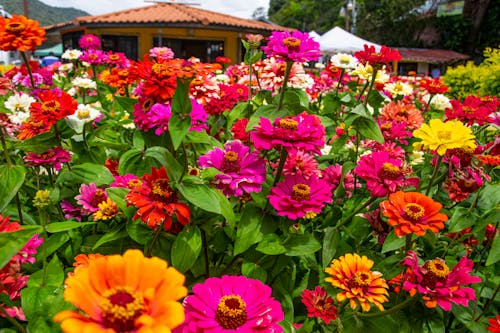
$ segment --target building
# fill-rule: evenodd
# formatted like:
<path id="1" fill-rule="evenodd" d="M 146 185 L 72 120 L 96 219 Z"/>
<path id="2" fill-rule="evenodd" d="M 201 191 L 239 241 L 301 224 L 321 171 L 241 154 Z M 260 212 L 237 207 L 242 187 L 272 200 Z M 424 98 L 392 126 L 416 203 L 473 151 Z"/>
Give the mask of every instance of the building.
<path id="1" fill-rule="evenodd" d="M 406 48 L 396 47 L 403 59 L 397 64 L 398 72 L 401 75 L 406 75 L 410 72 L 414 72 L 418 75 L 430 75 L 433 71 L 437 70 L 441 73 L 445 72 L 447 66 L 451 66 L 465 61 L 470 58 L 468 55 L 456 52 L 451 50 L 437 49 L 411 48 Z"/>
<path id="2" fill-rule="evenodd" d="M 110 13 L 102 15 L 79 17 L 73 21 L 46 27 L 48 32 L 60 31 L 64 48 L 78 48 L 78 40 L 84 34 L 91 33 L 100 37 L 103 49 L 126 53 L 127 58 L 136 59 L 141 58 L 151 48 L 157 46 L 166 46 L 171 48 L 177 57 L 185 58 L 194 56 L 205 62 L 214 62 L 217 56 L 227 56 L 235 62 L 241 61 L 243 57 L 243 52 L 241 40 L 248 33 L 267 35 L 276 30 L 292 30 L 281 26 L 261 21 L 239 18 L 186 5 L 174 3 L 159 3 L 152 5 Z"/>

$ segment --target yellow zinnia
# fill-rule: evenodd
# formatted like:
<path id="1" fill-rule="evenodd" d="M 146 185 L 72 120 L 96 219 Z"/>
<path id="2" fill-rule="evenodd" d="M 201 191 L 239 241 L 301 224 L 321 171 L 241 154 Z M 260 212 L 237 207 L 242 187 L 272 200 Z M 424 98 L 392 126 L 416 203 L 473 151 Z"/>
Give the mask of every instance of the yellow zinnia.
<path id="1" fill-rule="evenodd" d="M 167 267 L 167 263 L 163 260 L 155 257 L 146 259 L 140 250 L 129 250 L 123 255 L 114 255 L 98 257 L 88 261 L 88 265 L 82 265 L 70 276 L 65 281 L 66 288 L 64 292 L 65 300 L 76 306 L 80 311 L 69 310 L 58 313 L 53 320 L 57 322 L 62 322 L 61 327 L 65 333 L 82 332 L 127 332 L 142 333 L 151 332 L 168 333 L 184 321 L 184 310 L 178 300 L 187 295 L 187 289 L 183 286 L 185 277 L 172 267 Z"/>
<path id="2" fill-rule="evenodd" d="M 471 129 L 466 126 L 458 120 L 453 120 L 445 122 L 438 119 L 431 119 L 429 125 L 423 124 L 421 128 L 414 131 L 413 136 L 422 140 L 422 141 L 414 143 L 414 147 L 418 149 L 422 147 L 437 151 L 440 156 L 444 155 L 448 149 L 459 148 L 468 149 L 475 149 L 476 145 L 474 141 L 475 137 L 472 133 Z"/>
<path id="3" fill-rule="evenodd" d="M 388 301 L 387 297 L 388 293 L 388 286 L 381 273 L 376 271 L 371 271 L 374 262 L 365 256 L 360 257 L 358 254 L 346 254 L 346 255 L 332 261 L 331 265 L 324 270 L 332 277 L 325 278 L 325 282 L 329 282 L 334 286 L 345 291 L 338 293 L 336 297 L 339 302 L 348 299 L 353 310 L 357 307 L 358 301 L 364 311 L 369 311 L 371 307 L 370 303 L 373 303 L 382 312 L 384 309 L 381 303 Z"/>

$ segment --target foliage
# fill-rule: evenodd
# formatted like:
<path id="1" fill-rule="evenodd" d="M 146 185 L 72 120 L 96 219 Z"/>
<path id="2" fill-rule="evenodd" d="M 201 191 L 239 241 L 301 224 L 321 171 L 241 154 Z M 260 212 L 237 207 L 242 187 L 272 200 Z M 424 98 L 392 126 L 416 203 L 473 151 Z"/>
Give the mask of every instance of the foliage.
<path id="1" fill-rule="evenodd" d="M 478 65 L 474 65 L 473 62 L 469 62 L 465 65 L 461 65 L 453 68 L 448 68 L 445 75 L 443 76 L 443 80 L 450 88 L 450 96 L 457 98 L 464 98 L 468 95 L 472 95 L 478 93 L 482 96 L 500 96 L 500 48 L 487 48 L 484 52 L 484 61 Z"/>

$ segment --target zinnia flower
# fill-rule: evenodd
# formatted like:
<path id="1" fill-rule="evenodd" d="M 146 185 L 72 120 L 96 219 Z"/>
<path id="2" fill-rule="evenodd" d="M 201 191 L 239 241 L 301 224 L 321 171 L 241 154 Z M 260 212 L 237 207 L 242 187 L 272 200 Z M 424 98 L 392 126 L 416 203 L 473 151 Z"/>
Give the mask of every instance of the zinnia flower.
<path id="1" fill-rule="evenodd" d="M 85 49 L 98 49 L 101 47 L 101 43 L 100 39 L 96 35 L 90 34 L 85 34 L 80 38 L 78 43 L 79 43 L 80 48 Z"/>
<path id="2" fill-rule="evenodd" d="M 373 267 L 374 262 L 365 256 L 360 257 L 358 254 L 347 254 L 337 259 L 333 260 L 330 266 L 324 270 L 331 276 L 324 279 L 326 282 L 330 282 L 333 286 L 344 290 L 337 294 L 336 298 L 340 302 L 348 299 L 352 309 L 356 308 L 358 302 L 364 312 L 370 310 L 370 303 L 374 304 L 380 311 L 384 310 L 382 303 L 388 301 L 388 286 L 386 282 L 382 277 L 382 273 L 369 270 Z"/>
<path id="3" fill-rule="evenodd" d="M 500 333 L 500 314 L 497 314 L 496 317 L 488 319 L 489 325 L 487 329 L 488 329 L 488 331 L 495 333 Z"/>
<path id="4" fill-rule="evenodd" d="M 312 217 L 321 212 L 326 203 L 332 203 L 332 188 L 328 182 L 316 176 L 312 176 L 306 179 L 301 175 L 286 175 L 284 179 L 272 188 L 268 197 L 271 205 L 276 209 L 279 216 L 285 216 L 293 220 L 305 217 Z"/>
<path id="5" fill-rule="evenodd" d="M 165 261 L 156 257 L 147 258 L 138 250 L 129 250 L 123 255 L 114 255 L 98 257 L 88 261 L 88 265 L 82 265 L 70 276 L 65 281 L 64 299 L 76 306 L 78 310 L 67 310 L 59 313 L 53 318 L 57 322 L 61 322 L 61 328 L 65 333 L 88 332 L 102 333 L 117 332 L 135 332 L 139 333 L 154 332 L 169 332 L 184 321 L 184 315 L 182 307 L 178 300 L 187 295 L 187 290 L 184 286 L 184 276 L 172 267 L 168 267 Z"/>
<path id="6" fill-rule="evenodd" d="M 312 317 L 321 318 L 327 325 L 331 321 L 335 321 L 337 318 L 337 309 L 333 303 L 333 298 L 327 294 L 324 287 L 316 286 L 314 290 L 304 290 L 301 295 L 302 299 L 301 298 L 302 303 L 306 306 L 308 312 L 307 316 Z"/>
<path id="7" fill-rule="evenodd" d="M 320 149 L 324 147 L 326 139 L 325 129 L 319 117 L 315 115 L 310 115 L 306 113 L 302 113 L 296 116 L 284 118 L 276 118 L 273 125 L 268 118 L 261 117 L 259 124 L 254 131 L 250 133 L 251 139 L 257 149 L 271 149 L 275 147 L 283 147 L 288 150 L 302 150 L 317 154 L 321 153 Z"/>
<path id="8" fill-rule="evenodd" d="M 261 184 L 266 180 L 266 170 L 265 161 L 259 157 L 259 152 L 251 152 L 249 147 L 237 140 L 228 142 L 224 146 L 224 150 L 217 147 L 206 154 L 199 157 L 198 164 L 203 167 L 213 167 L 223 172 L 216 175 L 213 182 L 218 189 L 222 190 L 226 196 L 241 196 L 245 193 L 260 192 L 262 188 Z"/>
<path id="9" fill-rule="evenodd" d="M 381 209 L 384 216 L 388 217 L 388 224 L 394 227 L 395 234 L 400 237 L 412 233 L 419 236 L 424 236 L 427 230 L 437 233 L 444 228 L 444 224 L 448 219 L 447 215 L 438 212 L 442 209 L 442 204 L 436 202 L 425 195 L 418 192 L 407 192 L 397 191 L 399 192 L 389 194 L 389 198 L 380 204 Z"/>
<path id="10" fill-rule="evenodd" d="M 59 147 L 52 148 L 40 154 L 37 154 L 33 152 L 28 152 L 24 158 L 27 166 L 33 166 L 31 167 L 40 166 L 49 166 L 53 168 L 58 171 L 62 168 L 62 163 L 66 163 L 71 161 L 71 153 L 62 148 L 63 147 L 57 146 Z"/>
<path id="11" fill-rule="evenodd" d="M 251 332 L 276 333 L 282 332 L 282 327 L 277 323 L 284 319 L 284 314 L 279 302 L 271 296 L 272 289 L 258 280 L 247 278 L 243 276 L 223 276 L 219 278 L 207 278 L 203 284 L 196 284 L 193 288 L 193 295 L 188 296 L 183 303 L 186 316 L 186 322 L 174 332 L 183 333 L 211 332 L 216 333 Z"/>
<path id="12" fill-rule="evenodd" d="M 142 186 L 134 188 L 126 195 L 127 205 L 133 205 L 138 209 L 133 219 L 141 218 L 142 221 L 155 230 L 162 222 L 165 231 L 169 231 L 172 226 L 172 215 L 176 216 L 178 222 L 183 225 L 189 224 L 190 214 L 189 207 L 185 204 L 178 202 L 178 197 L 177 192 L 172 189 L 169 184 L 169 180 L 164 166 L 158 169 L 153 167 L 150 174 L 144 174 L 141 179 L 143 180 Z"/>
<path id="13" fill-rule="evenodd" d="M 94 221 L 105 220 L 111 219 L 117 215 L 121 214 L 118 210 L 118 205 L 108 197 L 106 200 L 98 204 L 98 209 L 95 213 L 94 211 L 93 217 Z"/>
<path id="14" fill-rule="evenodd" d="M 399 52 L 395 49 L 391 49 L 383 45 L 381 47 L 379 52 L 376 52 L 376 49 L 374 45 L 369 46 L 365 44 L 364 46 L 364 50 L 355 52 L 354 56 L 362 63 L 365 64 L 367 63 L 374 67 L 378 69 L 382 68 L 383 65 L 390 65 L 391 62 L 401 60 L 401 56 Z"/>
<path id="15" fill-rule="evenodd" d="M 167 59 L 173 59 L 174 57 L 174 53 L 171 48 L 165 47 L 155 47 L 149 50 L 149 55 L 154 58 Z"/>
<path id="16" fill-rule="evenodd" d="M 480 97 L 472 96 L 467 96 L 462 103 L 458 100 L 451 100 L 450 103 L 452 107 L 451 108 L 447 108 L 445 112 L 447 119 L 457 119 L 469 125 L 471 125 L 475 123 L 481 126 L 488 122 L 489 122 L 490 118 L 489 118 L 491 110 L 485 105 Z"/>
<path id="17" fill-rule="evenodd" d="M 434 94 L 442 94 L 448 92 L 448 87 L 438 78 L 425 78 L 419 81 L 419 83 L 420 87 L 427 90 L 429 94 L 433 95 Z"/>
<path id="18" fill-rule="evenodd" d="M 83 207 L 82 212 L 85 216 L 95 212 L 99 211 L 99 204 L 106 201 L 109 197 L 103 188 L 99 188 L 93 183 L 88 184 L 90 185 L 82 184 L 80 188 L 80 194 L 75 197 L 78 203 Z"/>
<path id="19" fill-rule="evenodd" d="M 21 52 L 29 51 L 33 51 L 46 40 L 45 35 L 46 34 L 45 29 L 39 27 L 39 22 L 28 18 L 27 17 L 13 14 L 11 18 L 0 17 L 0 49 L 6 51 L 15 51 L 17 50 Z"/>
<path id="20" fill-rule="evenodd" d="M 452 302 L 459 305 L 467 306 L 469 300 L 475 300 L 475 294 L 474 289 L 467 287 L 461 287 L 464 285 L 481 282 L 481 278 L 470 275 L 473 267 L 473 262 L 466 257 L 462 257 L 455 267 L 451 271 L 444 260 L 439 258 L 432 260 L 427 260 L 422 266 L 418 266 L 418 258 L 415 252 L 408 251 L 408 256 L 403 260 L 402 264 L 408 268 L 403 278 L 404 282 L 403 289 L 409 292 L 413 297 L 417 292 L 421 294 L 426 306 L 431 309 L 439 306 L 446 311 L 450 311 L 452 307 Z"/>
<path id="21" fill-rule="evenodd" d="M 381 120 L 390 121 L 404 122 L 409 130 L 414 130 L 420 128 L 424 120 L 420 110 L 417 109 L 414 105 L 410 104 L 406 104 L 399 102 L 390 102 L 383 107 L 379 116 Z"/>
<path id="22" fill-rule="evenodd" d="M 319 43 L 314 40 L 309 34 L 295 30 L 291 33 L 287 31 L 279 32 L 274 30 L 268 40 L 267 46 L 262 47 L 262 49 L 267 56 L 281 58 L 287 61 L 300 62 L 313 61 L 318 60 L 320 56 Z"/>
<path id="23" fill-rule="evenodd" d="M 414 143 L 414 147 L 418 149 L 423 146 L 425 148 L 437 151 L 438 154 L 442 156 L 448 149 L 457 148 L 468 148 L 475 149 L 476 145 L 474 141 L 475 137 L 470 128 L 467 127 L 459 121 L 455 120 L 444 122 L 439 119 L 433 119 L 427 124 L 423 124 L 421 128 L 414 131 L 413 136 L 422 140 L 423 141 Z"/>

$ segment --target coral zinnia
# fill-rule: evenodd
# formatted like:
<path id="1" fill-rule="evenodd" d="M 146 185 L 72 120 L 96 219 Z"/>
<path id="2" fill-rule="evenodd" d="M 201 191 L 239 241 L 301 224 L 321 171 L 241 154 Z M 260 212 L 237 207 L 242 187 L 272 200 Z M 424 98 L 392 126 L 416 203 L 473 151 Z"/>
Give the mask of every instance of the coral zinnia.
<path id="1" fill-rule="evenodd" d="M 474 288 L 462 288 L 463 285 L 481 282 L 481 278 L 470 275 L 473 267 L 473 262 L 466 257 L 462 257 L 455 267 L 451 271 L 444 260 L 439 258 L 432 260 L 427 260 L 422 266 L 418 266 L 418 258 L 415 252 L 408 251 L 408 256 L 401 262 L 408 268 L 403 278 L 404 282 L 403 289 L 409 292 L 413 297 L 417 292 L 422 295 L 426 306 L 430 308 L 434 308 L 439 305 L 444 311 L 450 311 L 452 307 L 451 302 L 464 306 L 467 306 L 469 300 L 475 300 L 475 295 Z"/>
<path id="2" fill-rule="evenodd" d="M 422 140 L 423 141 L 414 143 L 415 148 L 420 149 L 418 148 L 422 147 L 437 151 L 438 154 L 442 156 L 448 149 L 457 148 L 468 148 L 473 149 L 477 146 L 474 141 L 475 137 L 470 129 L 460 122 L 455 120 L 444 122 L 439 119 L 431 119 L 428 124 L 423 124 L 421 128 L 414 131 L 413 136 Z"/>
<path id="3" fill-rule="evenodd" d="M 141 179 L 143 180 L 142 186 L 134 188 L 126 195 L 127 205 L 132 205 L 138 208 L 136 213 L 134 219 L 140 218 L 152 228 L 156 228 L 162 223 L 165 231 L 169 231 L 172 226 L 172 215 L 176 216 L 178 222 L 185 226 L 189 222 L 190 216 L 190 212 L 189 207 L 185 204 L 178 202 L 177 192 L 172 189 L 169 184 L 169 180 L 164 166 L 158 169 L 153 167 L 150 174 L 144 174 Z"/>
<path id="4" fill-rule="evenodd" d="M 364 46 L 364 50 L 355 52 L 354 56 L 362 63 L 365 64 L 367 63 L 374 67 L 377 67 L 379 70 L 384 65 L 389 65 L 393 61 L 397 61 L 401 60 L 401 56 L 399 52 L 395 49 L 391 49 L 383 45 L 377 53 L 374 45 L 369 46 L 365 44 Z"/>
<path id="5" fill-rule="evenodd" d="M 184 321 L 184 315 L 182 307 L 178 300 L 187 295 L 187 290 L 184 286 L 184 276 L 172 267 L 168 267 L 166 262 L 158 258 L 147 258 L 138 250 L 129 250 L 123 255 L 114 255 L 97 257 L 89 261 L 87 266 L 81 266 L 76 269 L 74 274 L 66 279 L 64 294 L 65 300 L 76 306 L 80 311 L 68 310 L 58 313 L 53 320 L 57 322 L 62 322 L 61 327 L 65 333 L 82 332 L 135 332 L 139 333 L 154 332 L 169 332 Z"/>
<path id="6" fill-rule="evenodd" d="M 422 237 L 428 229 L 435 233 L 444 228 L 444 222 L 449 219 L 446 215 L 438 212 L 442 208 L 442 204 L 434 201 L 425 195 L 418 192 L 405 192 L 400 191 L 390 194 L 388 199 L 380 204 L 381 209 L 384 216 L 388 217 L 388 224 L 395 227 L 395 234 L 400 237 L 412 233 Z"/>
<path id="7" fill-rule="evenodd" d="M 219 278 L 209 278 L 202 284 L 198 284 L 193 287 L 193 295 L 188 296 L 183 303 L 186 315 L 186 322 L 173 332 L 186 333 L 211 332 L 215 333 L 248 332 L 277 333 L 282 332 L 282 327 L 277 323 L 284 319 L 284 314 L 279 302 L 271 296 L 271 288 L 259 281 L 241 276 L 223 276 Z"/>
<path id="8" fill-rule="evenodd" d="M 266 172 L 265 161 L 259 157 L 259 152 L 250 152 L 250 148 L 236 140 L 228 142 L 224 145 L 224 150 L 217 147 L 211 151 L 204 155 L 200 156 L 198 162 L 200 166 L 216 168 L 222 172 L 216 175 L 213 181 L 218 189 L 222 190 L 226 196 L 241 196 L 245 193 L 260 192 L 262 187 L 261 184 L 266 180 Z"/>
<path id="9" fill-rule="evenodd" d="M 24 16 L 14 15 L 10 18 L 0 17 L 0 49 L 6 51 L 13 51 L 17 50 L 21 52 L 32 50 L 34 50 L 46 40 L 45 35 L 45 30 L 39 26 L 39 22 L 28 18 Z"/>
<path id="10" fill-rule="evenodd" d="M 381 277 L 382 273 L 369 270 L 373 267 L 374 262 L 365 256 L 360 257 L 358 254 L 346 254 L 346 255 L 332 261 L 331 266 L 324 270 L 331 276 L 324 279 L 326 282 L 330 282 L 333 286 L 345 290 L 336 295 L 339 302 L 348 299 L 352 310 L 356 308 L 358 301 L 364 311 L 370 311 L 370 303 L 373 303 L 380 311 L 384 310 L 382 303 L 387 302 L 388 286 L 385 280 Z"/>
<path id="11" fill-rule="evenodd" d="M 332 203 L 332 187 L 327 181 L 316 176 L 312 176 L 306 179 L 301 175 L 298 174 L 294 175 L 289 175 L 285 176 L 284 180 L 271 189 L 269 196 L 269 203 L 276 209 L 279 216 L 285 216 L 293 220 L 300 218 L 313 216 L 321 212 L 326 203 Z"/>
<path id="12" fill-rule="evenodd" d="M 324 147 L 326 139 L 325 129 L 319 117 L 315 115 L 310 115 L 304 112 L 296 116 L 284 118 L 279 118 L 275 119 L 273 127 L 269 119 L 261 117 L 259 124 L 254 131 L 250 133 L 251 139 L 257 149 L 271 149 L 276 146 L 282 146 L 289 151 L 292 150 L 301 150 L 319 154 L 321 153 L 320 149 Z"/>
<path id="13" fill-rule="evenodd" d="M 331 321 L 335 321 L 337 318 L 337 309 L 333 303 L 333 298 L 327 294 L 324 287 L 316 286 L 314 290 L 304 290 L 301 295 L 302 299 L 302 303 L 306 306 L 308 313 L 308 317 L 312 317 L 321 318 L 327 325 Z"/>
<path id="14" fill-rule="evenodd" d="M 302 62 L 318 60 L 321 55 L 320 50 L 319 43 L 314 40 L 308 33 L 298 31 L 294 31 L 291 33 L 287 31 L 280 32 L 274 31 L 268 39 L 267 46 L 262 47 L 262 49 L 267 56 L 281 58 L 287 61 Z"/>

